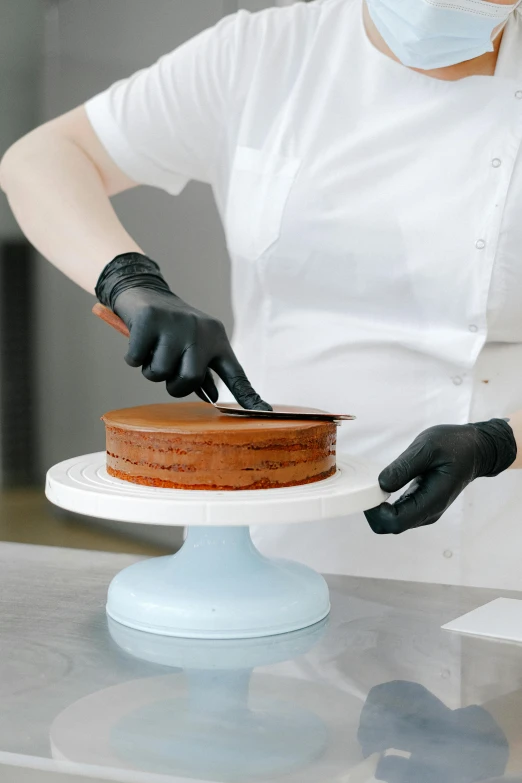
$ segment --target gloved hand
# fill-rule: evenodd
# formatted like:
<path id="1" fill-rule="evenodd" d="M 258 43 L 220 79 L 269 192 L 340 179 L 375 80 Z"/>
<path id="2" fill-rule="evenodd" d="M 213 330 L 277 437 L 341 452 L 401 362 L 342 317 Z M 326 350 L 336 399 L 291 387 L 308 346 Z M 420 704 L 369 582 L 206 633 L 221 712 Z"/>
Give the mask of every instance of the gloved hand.
<path id="1" fill-rule="evenodd" d="M 462 425 L 442 425 L 431 427 L 420 434 L 403 454 L 387 467 L 379 476 L 379 482 L 382 489 L 390 493 L 398 491 L 408 483 L 413 482 L 402 496 L 393 504 L 385 503 L 364 513 L 374 533 L 378 534 L 401 533 L 409 529 L 435 523 L 471 481 L 479 477 L 495 476 L 505 470 L 514 462 L 517 452 L 515 437 L 507 419 L 493 419 L 487 422 Z"/>
<path id="2" fill-rule="evenodd" d="M 111 309 L 124 321 L 130 332 L 129 348 L 124 360 L 132 367 L 141 366 L 143 375 L 150 381 L 159 382 L 165 381 L 168 393 L 175 398 L 184 397 L 194 392 L 207 401 L 201 392 L 202 388 L 214 403 L 219 397 L 210 369 L 214 370 L 230 390 L 239 404 L 246 408 L 262 410 L 272 410 L 253 389 L 231 347 L 223 325 L 219 320 L 196 309 L 171 292 L 156 262 L 138 253 L 128 253 L 116 257 L 103 270 L 96 287 L 96 294 L 100 302 Z"/>
<path id="3" fill-rule="evenodd" d="M 404 681 L 393 681 L 376 686 L 370 692 L 361 714 L 358 737 L 364 757 L 377 753 L 383 754 L 379 760 L 375 777 L 388 783 L 471 783 L 504 773 L 509 756 L 508 742 L 502 730 L 491 715 L 481 705 L 452 710 L 420 684 Z M 383 753 L 392 750 L 408 753 L 409 757 Z"/>

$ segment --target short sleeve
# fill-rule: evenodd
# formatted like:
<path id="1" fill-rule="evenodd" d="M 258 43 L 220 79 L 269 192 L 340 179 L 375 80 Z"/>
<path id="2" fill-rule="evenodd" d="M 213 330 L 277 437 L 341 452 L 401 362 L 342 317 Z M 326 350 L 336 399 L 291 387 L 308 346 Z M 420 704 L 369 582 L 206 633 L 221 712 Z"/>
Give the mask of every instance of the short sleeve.
<path id="1" fill-rule="evenodd" d="M 214 185 L 224 159 L 237 140 L 234 135 L 241 125 L 250 145 L 260 144 L 290 93 L 318 29 L 321 3 L 314 2 L 267 8 L 256 13 L 240 10 L 161 58 L 153 65 L 115 84 L 86 103 L 87 113 L 94 130 L 114 162 L 134 181 L 160 188 L 176 196 L 191 178 Z"/>
<path id="2" fill-rule="evenodd" d="M 152 65 L 117 83 L 88 101 L 85 106 L 94 131 L 113 160 L 130 178 L 139 183 L 158 187 L 174 195 L 179 193 L 190 179 L 212 183 L 220 143 L 225 129 L 230 96 L 236 71 L 236 42 L 243 14 L 237 14 L 226 18 L 214 27 L 204 31 Z"/>

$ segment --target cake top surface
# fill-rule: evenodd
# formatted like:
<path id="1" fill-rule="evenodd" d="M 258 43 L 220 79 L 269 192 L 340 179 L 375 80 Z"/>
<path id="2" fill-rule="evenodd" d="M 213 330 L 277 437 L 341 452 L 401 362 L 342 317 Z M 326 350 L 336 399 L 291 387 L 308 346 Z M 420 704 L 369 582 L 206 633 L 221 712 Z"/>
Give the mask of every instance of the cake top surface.
<path id="1" fill-rule="evenodd" d="M 194 403 L 161 403 L 115 410 L 106 413 L 102 418 L 106 425 L 130 430 L 172 432 L 220 432 L 227 431 L 256 432 L 261 430 L 268 431 L 301 431 L 329 423 L 314 420 L 276 419 L 261 419 L 223 414 L 208 403 L 192 402 Z M 284 410 L 284 406 L 276 406 L 280 410 Z M 294 407 L 290 410 L 300 410 Z"/>

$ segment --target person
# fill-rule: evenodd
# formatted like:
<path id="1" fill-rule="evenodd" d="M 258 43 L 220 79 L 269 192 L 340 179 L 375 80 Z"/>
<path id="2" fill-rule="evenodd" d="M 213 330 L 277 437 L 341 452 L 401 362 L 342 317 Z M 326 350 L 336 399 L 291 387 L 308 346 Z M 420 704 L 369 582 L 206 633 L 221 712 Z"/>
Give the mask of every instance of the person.
<path id="1" fill-rule="evenodd" d="M 232 394 L 245 407 L 281 403 L 354 413 L 358 419 L 339 430 L 339 451 L 370 459 L 383 469 L 379 480 L 392 499 L 364 515 L 310 525 L 265 527 L 255 538 L 266 553 L 297 558 L 323 571 L 390 578 L 521 588 L 522 491 L 516 445 L 522 439 L 522 220 L 522 24 L 518 6 L 497 0 L 318 0 L 252 14 L 240 10 L 144 69 L 27 135 L 5 152 L 0 168 L 0 183 L 27 238 L 58 268 L 122 317 L 131 330 L 127 361 L 152 381 L 165 381 L 172 396 Z M 232 264 L 232 290 L 235 327 L 231 345 L 220 322 L 180 299 L 159 269 L 116 218 L 109 197 L 140 184 L 157 187 L 177 196 L 190 179 L 210 183 L 223 224 Z M 221 378 L 218 391 L 209 369 Z"/>

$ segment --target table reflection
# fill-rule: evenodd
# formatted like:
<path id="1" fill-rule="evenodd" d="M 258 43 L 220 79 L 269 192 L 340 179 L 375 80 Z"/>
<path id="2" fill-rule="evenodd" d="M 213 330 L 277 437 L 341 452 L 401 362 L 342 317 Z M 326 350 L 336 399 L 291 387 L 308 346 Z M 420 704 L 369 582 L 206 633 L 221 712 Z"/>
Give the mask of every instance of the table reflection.
<path id="1" fill-rule="evenodd" d="M 508 765 L 510 749 L 506 733 L 491 711 L 484 706 L 474 705 L 452 710 L 420 684 L 406 681 L 393 681 L 376 686 L 370 692 L 361 713 L 358 739 L 365 757 L 374 757 L 374 778 L 389 783 L 473 783 L 490 779 L 503 775 Z M 522 732 L 522 712 L 517 721 Z"/>
<path id="2" fill-rule="evenodd" d="M 170 638 L 139 632 L 109 620 L 109 630 L 114 641 L 127 653 L 148 662 L 174 667 L 180 671 L 165 676 L 134 680 L 100 691 L 78 701 L 59 715 L 50 730 L 54 757 L 72 761 L 231 783 L 262 780 L 315 781 L 320 779 L 320 769 L 332 779 L 347 770 L 360 753 L 355 739 L 361 703 L 334 687 L 255 670 L 305 655 L 322 639 L 326 622 L 295 633 L 261 639 L 213 641 Z"/>

